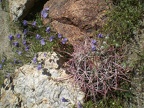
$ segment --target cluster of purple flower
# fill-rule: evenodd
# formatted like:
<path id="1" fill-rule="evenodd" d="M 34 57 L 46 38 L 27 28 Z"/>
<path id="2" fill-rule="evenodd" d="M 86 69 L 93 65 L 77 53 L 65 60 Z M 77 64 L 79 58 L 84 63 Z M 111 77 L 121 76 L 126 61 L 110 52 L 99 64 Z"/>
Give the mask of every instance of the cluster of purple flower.
<path id="1" fill-rule="evenodd" d="M 48 14 L 49 8 L 44 8 L 41 12 L 41 17 L 44 18 L 44 19 L 48 17 Z M 45 39 L 40 36 L 42 35 L 36 34 L 36 39 L 39 40 L 40 40 L 40 44 L 43 45 L 45 45 L 46 44 Z M 58 37 L 60 40 L 62 38 L 62 41 L 61 40 L 62 44 L 67 44 L 65 43 L 69 40 L 67 38 L 63 38 L 62 37 L 62 35 L 58 33 Z M 28 24 L 29 23 L 25 20 L 23 20 L 23 26 L 27 26 Z M 53 41 L 55 37 L 54 36 L 50 36 L 49 39 L 50 43 L 51 42 Z M 48 33 L 50 33 L 51 30 L 50 27 L 47 27 L 45 31 Z M 24 29 L 24 32 L 23 32 L 25 36 L 28 32 L 28 30 L 26 29 Z M 36 21 L 35 21 L 31 24 L 34 28 L 36 25 Z"/>
<path id="2" fill-rule="evenodd" d="M 34 58 L 33 57 L 32 61 L 35 65 L 38 61 L 37 62 L 37 57 L 35 55 Z M 42 64 L 40 62 L 37 66 L 37 70 L 43 69 L 42 68 Z"/>
<path id="3" fill-rule="evenodd" d="M 24 29 L 23 34 L 26 35 L 27 35 L 28 31 L 28 29 Z"/>
<path id="4" fill-rule="evenodd" d="M 15 40 L 13 35 L 10 35 L 8 36 L 10 41 L 11 41 L 13 46 L 18 47 L 20 47 L 20 43 L 17 41 L 13 41 Z M 27 51 L 31 48 L 30 47 L 28 44 L 26 39 L 24 39 L 22 40 L 22 44 L 23 44 L 25 48 L 24 47 L 25 51 Z M 23 26 L 28 26 L 28 21 L 27 20 L 23 20 L 22 24 L 23 22 Z M 29 29 L 24 29 L 23 31 L 23 35 L 26 36 L 29 31 L 27 30 Z M 36 26 L 36 21 L 33 21 L 31 25 L 34 27 Z M 16 37 L 18 39 L 22 38 L 21 37 L 21 34 L 17 34 Z M 40 39 L 41 37 L 38 33 L 36 36 L 36 39 Z M 17 50 L 16 52 L 20 55 L 22 54 L 22 51 Z M 41 40 L 41 44 L 43 45 L 46 43 L 42 42 L 45 40 Z"/>
<path id="5" fill-rule="evenodd" d="M 92 51 L 96 51 L 96 43 L 97 43 L 95 39 L 92 39 L 91 42 L 91 49 Z"/>
<path id="6" fill-rule="evenodd" d="M 12 45 L 17 48 L 21 47 L 20 46 L 20 42 L 15 39 L 13 35 L 9 35 L 8 37 L 10 41 L 11 43 L 12 41 Z M 24 39 L 23 38 L 22 44 L 24 45 L 25 51 L 28 51 L 30 47 L 29 45 L 28 47 L 27 41 Z M 18 50 L 16 50 L 17 54 L 20 55 L 22 54 L 22 51 Z M 17 34 L 16 37 L 18 39 L 22 38 L 21 37 L 21 34 Z"/>
<path id="7" fill-rule="evenodd" d="M 42 35 L 36 34 L 36 39 L 39 40 L 40 40 L 40 44 L 43 45 L 45 45 L 46 44 L 45 39 L 40 36 Z M 58 38 L 61 39 L 62 39 L 62 44 L 67 44 L 65 43 L 69 40 L 67 38 L 63 38 L 61 34 L 59 32 L 58 34 Z M 55 39 L 55 36 L 50 36 L 49 39 L 50 43 L 51 42 Z M 50 27 L 47 27 L 45 31 L 47 32 L 45 33 L 50 33 L 51 29 Z"/>
<path id="8" fill-rule="evenodd" d="M 34 27 L 36 26 L 36 22 L 35 20 L 32 24 L 33 28 Z"/>
<path id="9" fill-rule="evenodd" d="M 99 33 L 98 36 L 98 38 L 103 38 L 103 34 Z"/>
<path id="10" fill-rule="evenodd" d="M 47 27 L 46 30 L 47 33 L 50 33 L 50 29 L 51 31 L 50 27 Z"/>
<path id="11" fill-rule="evenodd" d="M 23 20 L 22 24 L 23 22 L 23 26 L 27 26 L 28 25 L 28 21 L 27 20 Z M 34 27 L 36 26 L 36 21 L 33 21 L 31 25 Z"/>
<path id="12" fill-rule="evenodd" d="M 10 35 L 8 36 L 10 41 L 14 40 L 14 36 Z"/>
<path id="13" fill-rule="evenodd" d="M 30 24 L 27 20 L 23 20 L 23 22 L 22 23 L 25 28 L 23 31 L 23 36 L 24 34 L 23 38 L 21 34 L 16 34 L 16 36 L 10 35 L 8 37 L 11 43 L 14 47 L 15 49 L 16 47 L 16 53 L 19 55 L 21 55 L 25 53 L 19 49 L 25 49 L 26 53 L 30 48 L 30 45 L 32 45 L 27 42 L 27 36 L 32 33 L 28 29 L 29 26 L 27 25 L 31 25 L 32 27 L 36 27 L 36 23 L 38 22 L 34 21 L 31 23 Z M 55 38 L 57 39 L 61 39 L 61 43 L 64 44 L 66 44 L 68 40 L 68 39 L 62 36 L 62 34 L 58 33 L 57 36 L 50 36 L 49 38 L 49 42 L 52 42 Z M 41 35 L 37 33 L 35 37 L 36 40 L 40 40 L 39 41 L 42 46 L 46 45 L 46 40 L 48 39 L 41 36 Z M 42 10 L 41 14 L 43 18 L 46 18 L 48 14 L 47 11 L 48 13 L 49 8 L 44 8 L 46 9 Z M 50 34 L 51 30 L 52 29 L 48 26 L 48 28 L 47 26 L 45 30 L 46 32 L 46 33 Z M 37 67 L 38 71 L 39 70 L 43 67 L 42 66 L 40 63 Z M 35 56 L 33 59 L 34 64 L 35 63 L 37 63 L 37 59 Z M 0 65 L 0 68 L 2 68 L 2 65 Z M 23 48 L 20 47 L 22 46 Z"/>
<path id="14" fill-rule="evenodd" d="M 62 38 L 62 34 L 58 33 L 58 38 L 63 40 L 61 41 L 62 43 L 63 44 L 67 44 L 65 43 L 69 40 L 67 38 L 63 37 Z"/>
<path id="15" fill-rule="evenodd" d="M 97 41 L 94 39 L 92 39 L 91 42 L 91 49 L 92 51 L 96 51 L 97 48 L 96 47 Z M 103 38 L 103 36 L 100 32 L 100 34 L 98 34 L 98 38 Z"/>
<path id="16" fill-rule="evenodd" d="M 37 57 L 35 56 L 32 61 L 34 62 L 32 63 L 37 63 Z"/>
<path id="17" fill-rule="evenodd" d="M 25 20 L 23 20 L 23 26 L 27 26 L 28 22 Z"/>
<path id="18" fill-rule="evenodd" d="M 37 69 L 38 70 L 42 69 L 42 64 L 38 64 Z"/>
<path id="19" fill-rule="evenodd" d="M 67 38 L 63 38 L 62 35 L 63 34 L 58 33 L 58 38 L 61 39 L 62 39 L 62 44 L 67 44 L 65 43 L 69 40 Z M 53 41 L 55 37 L 54 36 L 50 36 L 49 39 L 50 43 L 51 42 Z M 47 33 L 50 33 L 50 29 L 51 31 L 50 27 L 47 27 L 46 30 Z"/>
<path id="20" fill-rule="evenodd" d="M 47 18 L 48 14 L 49 8 L 44 8 L 41 12 L 42 19 L 43 18 Z"/>

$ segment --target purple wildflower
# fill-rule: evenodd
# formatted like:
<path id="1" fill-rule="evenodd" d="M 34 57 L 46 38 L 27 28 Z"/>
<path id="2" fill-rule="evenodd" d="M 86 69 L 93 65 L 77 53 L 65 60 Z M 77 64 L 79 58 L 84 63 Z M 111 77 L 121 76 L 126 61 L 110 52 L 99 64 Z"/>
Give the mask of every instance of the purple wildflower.
<path id="1" fill-rule="evenodd" d="M 25 20 L 23 20 L 23 25 L 26 26 L 27 26 L 27 21 Z"/>
<path id="2" fill-rule="evenodd" d="M 37 67 L 38 70 L 42 69 L 42 65 L 40 63 Z"/>
<path id="3" fill-rule="evenodd" d="M 2 64 L 0 64 L 0 69 L 2 69 Z"/>
<path id="4" fill-rule="evenodd" d="M 15 47 L 19 47 L 19 43 L 17 42 L 13 42 L 13 44 Z"/>
<path id="5" fill-rule="evenodd" d="M 59 32 L 58 34 L 58 38 L 62 38 L 62 36 Z"/>
<path id="6" fill-rule="evenodd" d="M 10 41 L 12 41 L 14 38 L 14 36 L 10 35 L 8 36 Z"/>
<path id="7" fill-rule="evenodd" d="M 22 45 L 27 45 L 27 41 L 25 40 L 24 39 L 22 43 L 24 44 Z"/>
<path id="8" fill-rule="evenodd" d="M 41 12 L 41 16 L 44 18 L 46 18 L 48 16 L 48 12 L 49 8 L 44 8 Z"/>
<path id="9" fill-rule="evenodd" d="M 17 51 L 18 55 L 21 55 L 23 53 L 21 51 Z"/>
<path id="10" fill-rule="evenodd" d="M 34 62 L 32 63 L 36 63 L 37 61 L 37 57 L 34 57 L 32 61 Z"/>
<path id="11" fill-rule="evenodd" d="M 32 24 L 33 28 L 34 27 L 36 26 L 36 22 L 35 20 Z"/>
<path id="12" fill-rule="evenodd" d="M 96 46 L 92 44 L 91 47 L 92 51 L 96 51 Z"/>
<path id="13" fill-rule="evenodd" d="M 68 102 L 68 100 L 63 97 L 62 100 L 62 102 Z"/>
<path id="14" fill-rule="evenodd" d="M 50 33 L 50 27 L 47 27 L 46 30 L 47 33 Z"/>
<path id="15" fill-rule="evenodd" d="M 95 39 L 92 39 L 91 42 L 92 44 L 96 45 L 96 43 L 97 43 Z"/>
<path id="16" fill-rule="evenodd" d="M 17 34 L 16 36 L 18 39 L 21 38 L 21 34 Z"/>
<path id="17" fill-rule="evenodd" d="M 82 104 L 79 102 L 78 103 L 77 108 L 83 108 Z"/>
<path id="18" fill-rule="evenodd" d="M 44 57 L 48 56 L 47 55 L 47 53 L 44 53 Z"/>
<path id="19" fill-rule="evenodd" d="M 24 29 L 24 32 L 23 32 L 25 36 L 28 32 L 28 30 L 26 29 Z"/>
<path id="20" fill-rule="evenodd" d="M 6 61 L 3 59 L 0 61 L 3 63 Z"/>
<path id="21" fill-rule="evenodd" d="M 45 40 L 43 39 L 40 40 L 41 45 L 45 45 Z"/>
<path id="22" fill-rule="evenodd" d="M 36 38 L 37 40 L 41 39 L 41 36 L 38 34 L 36 34 Z"/>
<path id="23" fill-rule="evenodd" d="M 52 42 L 54 38 L 54 36 L 51 36 L 49 39 L 50 42 Z"/>
<path id="24" fill-rule="evenodd" d="M 67 44 L 65 43 L 69 40 L 67 38 L 63 38 L 62 40 L 62 44 Z"/>
<path id="25" fill-rule="evenodd" d="M 48 13 L 44 12 L 43 11 L 42 17 L 45 18 L 48 16 Z"/>
<path id="26" fill-rule="evenodd" d="M 3 64 L 6 60 L 6 58 L 3 58 L 1 61 Z"/>
<path id="27" fill-rule="evenodd" d="M 19 64 L 21 61 L 14 58 L 14 64 Z"/>
<path id="28" fill-rule="evenodd" d="M 100 34 L 98 34 L 98 38 L 103 38 L 103 36 L 100 32 Z"/>
<path id="29" fill-rule="evenodd" d="M 25 51 L 28 51 L 30 47 L 28 46 L 26 46 L 25 49 Z"/>
<path id="30" fill-rule="evenodd" d="M 49 8 L 45 8 L 44 10 L 49 11 Z"/>

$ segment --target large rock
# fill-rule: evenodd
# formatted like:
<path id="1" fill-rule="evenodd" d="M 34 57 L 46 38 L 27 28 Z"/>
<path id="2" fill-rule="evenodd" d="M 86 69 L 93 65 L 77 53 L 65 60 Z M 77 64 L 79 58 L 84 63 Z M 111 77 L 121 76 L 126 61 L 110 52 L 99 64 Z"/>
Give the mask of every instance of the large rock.
<path id="1" fill-rule="evenodd" d="M 57 20 L 61 22 L 70 24 L 78 26 L 80 28 L 86 28 L 86 26 L 92 27 L 95 26 L 96 23 L 97 25 L 103 23 L 103 20 L 99 18 L 106 9 L 108 9 L 108 6 L 105 0 L 73 0 L 62 0 L 56 1 L 58 0 L 49 0 L 44 6 L 44 8 L 48 7 L 50 8 L 49 13 L 49 17 L 54 20 Z"/>
<path id="2" fill-rule="evenodd" d="M 72 44 L 82 40 L 85 35 L 86 37 L 86 33 L 82 32 L 79 28 L 73 25 L 72 25 L 61 23 L 55 20 L 56 21 L 54 21 L 51 23 L 53 27 L 54 26 L 56 31 L 61 34 L 62 34 L 66 37 L 67 37 L 70 42 L 71 44 L 72 42 Z"/>
<path id="3" fill-rule="evenodd" d="M 23 18 L 26 14 L 27 16 L 27 14 L 31 8 L 32 8 L 34 4 L 37 0 L 9 0 L 9 6 L 10 16 L 11 20 L 16 21 L 20 18 Z"/>
<path id="4" fill-rule="evenodd" d="M 4 53 L 6 55 L 8 59 L 13 55 L 12 51 L 11 50 L 11 46 L 10 48 L 8 36 L 11 34 L 13 34 L 11 31 L 12 28 L 15 28 L 9 25 L 11 24 L 8 18 L 9 17 L 8 13 L 2 10 L 1 5 L 2 5 L 0 2 L 0 57 L 2 57 Z M 0 71 L 1 73 L 1 69 Z"/>
<path id="5" fill-rule="evenodd" d="M 78 86 L 73 84 L 73 80 L 68 76 L 62 68 L 61 69 L 57 63 L 59 59 L 56 53 L 44 53 L 40 52 L 39 51 L 37 61 L 38 59 L 38 63 L 42 63 L 42 69 L 38 70 L 37 68 L 37 64 L 33 63 L 25 65 L 17 69 L 16 70 L 14 76 L 6 79 L 5 80 L 3 87 L 1 90 L 1 96 L 0 107 L 3 108 L 7 107 L 10 108 L 14 108 L 18 107 L 25 108 L 72 108 L 72 106 L 77 104 L 79 103 L 83 103 L 85 94 L 82 92 Z"/>
<path id="6" fill-rule="evenodd" d="M 105 13 L 108 8 L 109 4 L 104 0 L 50 0 L 44 5 L 44 9 L 49 7 L 49 17 L 43 19 L 44 24 L 55 21 L 55 20 L 59 22 L 58 24 L 60 24 L 61 22 L 62 28 L 60 25 L 59 27 L 55 24 L 53 24 L 54 29 L 59 32 L 61 33 L 66 37 L 71 37 L 71 31 L 75 32 L 79 31 L 79 33 L 76 33 L 72 38 L 74 37 L 77 38 L 79 37 L 79 34 L 82 34 L 81 36 L 83 36 L 83 34 L 89 35 L 94 31 L 103 25 L 106 19 L 106 13 Z M 65 30 L 68 30 L 69 34 L 64 34 Z M 71 25 L 76 27 L 71 27 L 71 29 L 69 30 L 69 29 Z M 76 29 L 77 27 L 77 31 Z M 66 25 L 63 25 L 64 24 Z M 82 32 L 84 33 L 81 33 Z"/>

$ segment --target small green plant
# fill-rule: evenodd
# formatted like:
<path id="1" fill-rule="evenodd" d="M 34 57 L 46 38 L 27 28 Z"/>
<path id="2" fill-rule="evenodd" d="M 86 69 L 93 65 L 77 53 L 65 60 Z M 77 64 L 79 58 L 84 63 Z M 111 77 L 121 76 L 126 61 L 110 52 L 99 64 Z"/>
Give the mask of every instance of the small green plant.
<path id="1" fill-rule="evenodd" d="M 40 18 L 40 15 L 36 15 L 36 19 L 32 21 L 23 20 L 20 24 L 18 24 L 20 28 L 23 32 L 22 34 L 18 33 L 14 34 L 16 35 L 11 35 L 11 33 L 8 37 L 10 44 L 11 49 L 12 47 L 12 52 L 14 52 L 14 56 L 9 59 L 4 59 L 4 57 L 7 58 L 4 54 L 1 58 L 2 63 L 1 61 L 0 63 L 1 77 L 2 81 L 1 79 L 2 83 L 4 78 L 7 74 L 12 74 L 14 71 L 14 69 L 19 67 L 26 63 L 32 62 L 36 62 L 36 53 L 39 52 L 50 52 L 54 50 L 58 52 L 59 51 L 61 51 L 61 55 L 63 55 L 62 51 L 61 50 L 68 52 L 72 51 L 72 47 L 71 46 L 67 44 L 68 40 L 68 39 L 64 37 L 59 33 L 54 32 L 50 26 L 50 25 L 43 26 L 42 22 Z M 16 32 L 15 30 L 14 32 Z M 33 57 L 33 61 L 32 59 Z"/>
<path id="2" fill-rule="evenodd" d="M 123 91 L 119 91 L 115 90 L 108 94 L 106 98 L 103 98 L 97 99 L 96 103 L 95 103 L 92 101 L 91 100 L 87 102 L 84 104 L 83 103 L 84 108 L 127 108 L 129 105 L 129 101 L 133 99 L 133 95 L 130 89 L 131 87 L 130 83 L 123 82 L 120 84 L 123 89 L 126 89 Z"/>
<path id="3" fill-rule="evenodd" d="M 135 36 L 134 32 L 138 30 L 140 26 L 140 20 L 142 17 L 142 13 L 144 12 L 143 3 L 138 0 L 115 0 L 115 5 L 113 5 L 113 7 L 107 15 L 108 15 L 108 21 L 104 27 L 103 32 L 104 32 L 110 36 L 109 44 L 117 44 L 122 45 L 123 41 L 128 42 L 132 39 L 136 37 Z"/>
<path id="4" fill-rule="evenodd" d="M 85 107 L 83 108 L 96 108 L 96 105 L 91 101 L 86 102 L 83 106 Z"/>

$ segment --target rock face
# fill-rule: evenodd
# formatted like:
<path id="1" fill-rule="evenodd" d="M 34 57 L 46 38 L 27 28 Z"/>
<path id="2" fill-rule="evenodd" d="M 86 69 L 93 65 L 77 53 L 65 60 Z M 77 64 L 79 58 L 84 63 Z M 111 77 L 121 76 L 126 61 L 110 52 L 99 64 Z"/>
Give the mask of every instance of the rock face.
<path id="1" fill-rule="evenodd" d="M 79 39 L 79 42 L 82 38 L 86 36 L 87 35 L 83 32 L 77 27 L 76 26 L 67 24 L 61 23 L 55 20 L 56 21 L 54 21 L 51 23 L 54 27 L 57 32 L 63 34 L 66 38 L 67 36 L 68 40 L 72 43 L 74 43 L 78 42 Z"/>
<path id="2" fill-rule="evenodd" d="M 76 40 L 82 37 L 84 36 L 82 35 L 89 35 L 93 32 L 92 31 L 97 29 L 102 26 L 105 21 L 106 17 L 105 11 L 108 9 L 108 3 L 103 0 L 57 0 L 50 0 L 44 5 L 44 9 L 49 7 L 49 16 L 48 18 L 44 18 L 44 24 L 47 24 L 48 22 L 52 22 L 53 27 L 60 33 L 64 35 L 65 37 L 69 38 L 70 42 L 72 42 L 73 38 L 77 39 Z M 76 33 L 74 34 L 72 33 L 71 35 L 72 30 L 74 33 L 76 30 Z M 72 40 L 70 38 L 72 34 L 73 34 Z M 57 24 L 55 24 L 56 22 L 54 21 L 58 21 Z M 47 20 L 50 18 L 52 20 Z M 68 33 L 69 31 L 69 35 Z M 69 29 L 70 28 L 72 29 Z"/>
<path id="3" fill-rule="evenodd" d="M 0 2 L 0 57 L 2 57 L 3 53 L 9 58 L 14 54 L 11 52 L 11 47 L 10 49 L 8 37 L 11 33 L 12 34 L 10 26 L 10 21 L 9 23 L 8 16 L 9 16 L 7 12 L 3 11 L 1 7 L 2 4 Z"/>
<path id="4" fill-rule="evenodd" d="M 23 108 L 72 108 L 72 106 L 77 104 L 79 103 L 83 103 L 83 100 L 85 95 L 76 84 L 75 86 L 71 83 L 73 82 L 70 78 L 65 72 L 62 68 L 61 69 L 57 63 L 59 59 L 56 53 L 45 53 L 40 52 L 38 53 L 38 57 L 37 59 L 38 63 L 33 63 L 25 65 L 17 69 L 16 68 L 15 75 L 12 77 L 8 77 L 10 78 L 5 79 L 3 87 L 1 90 L 1 96 L 0 107 L 3 108 L 7 107 L 10 108 L 14 108 L 18 107 Z M 38 69 L 37 65 L 41 63 L 42 64 L 42 68 L 38 70 Z"/>
<path id="5" fill-rule="evenodd" d="M 11 20 L 16 21 L 20 18 L 24 17 L 33 6 L 34 4 L 37 0 L 9 0 L 9 6 L 10 16 Z"/>

